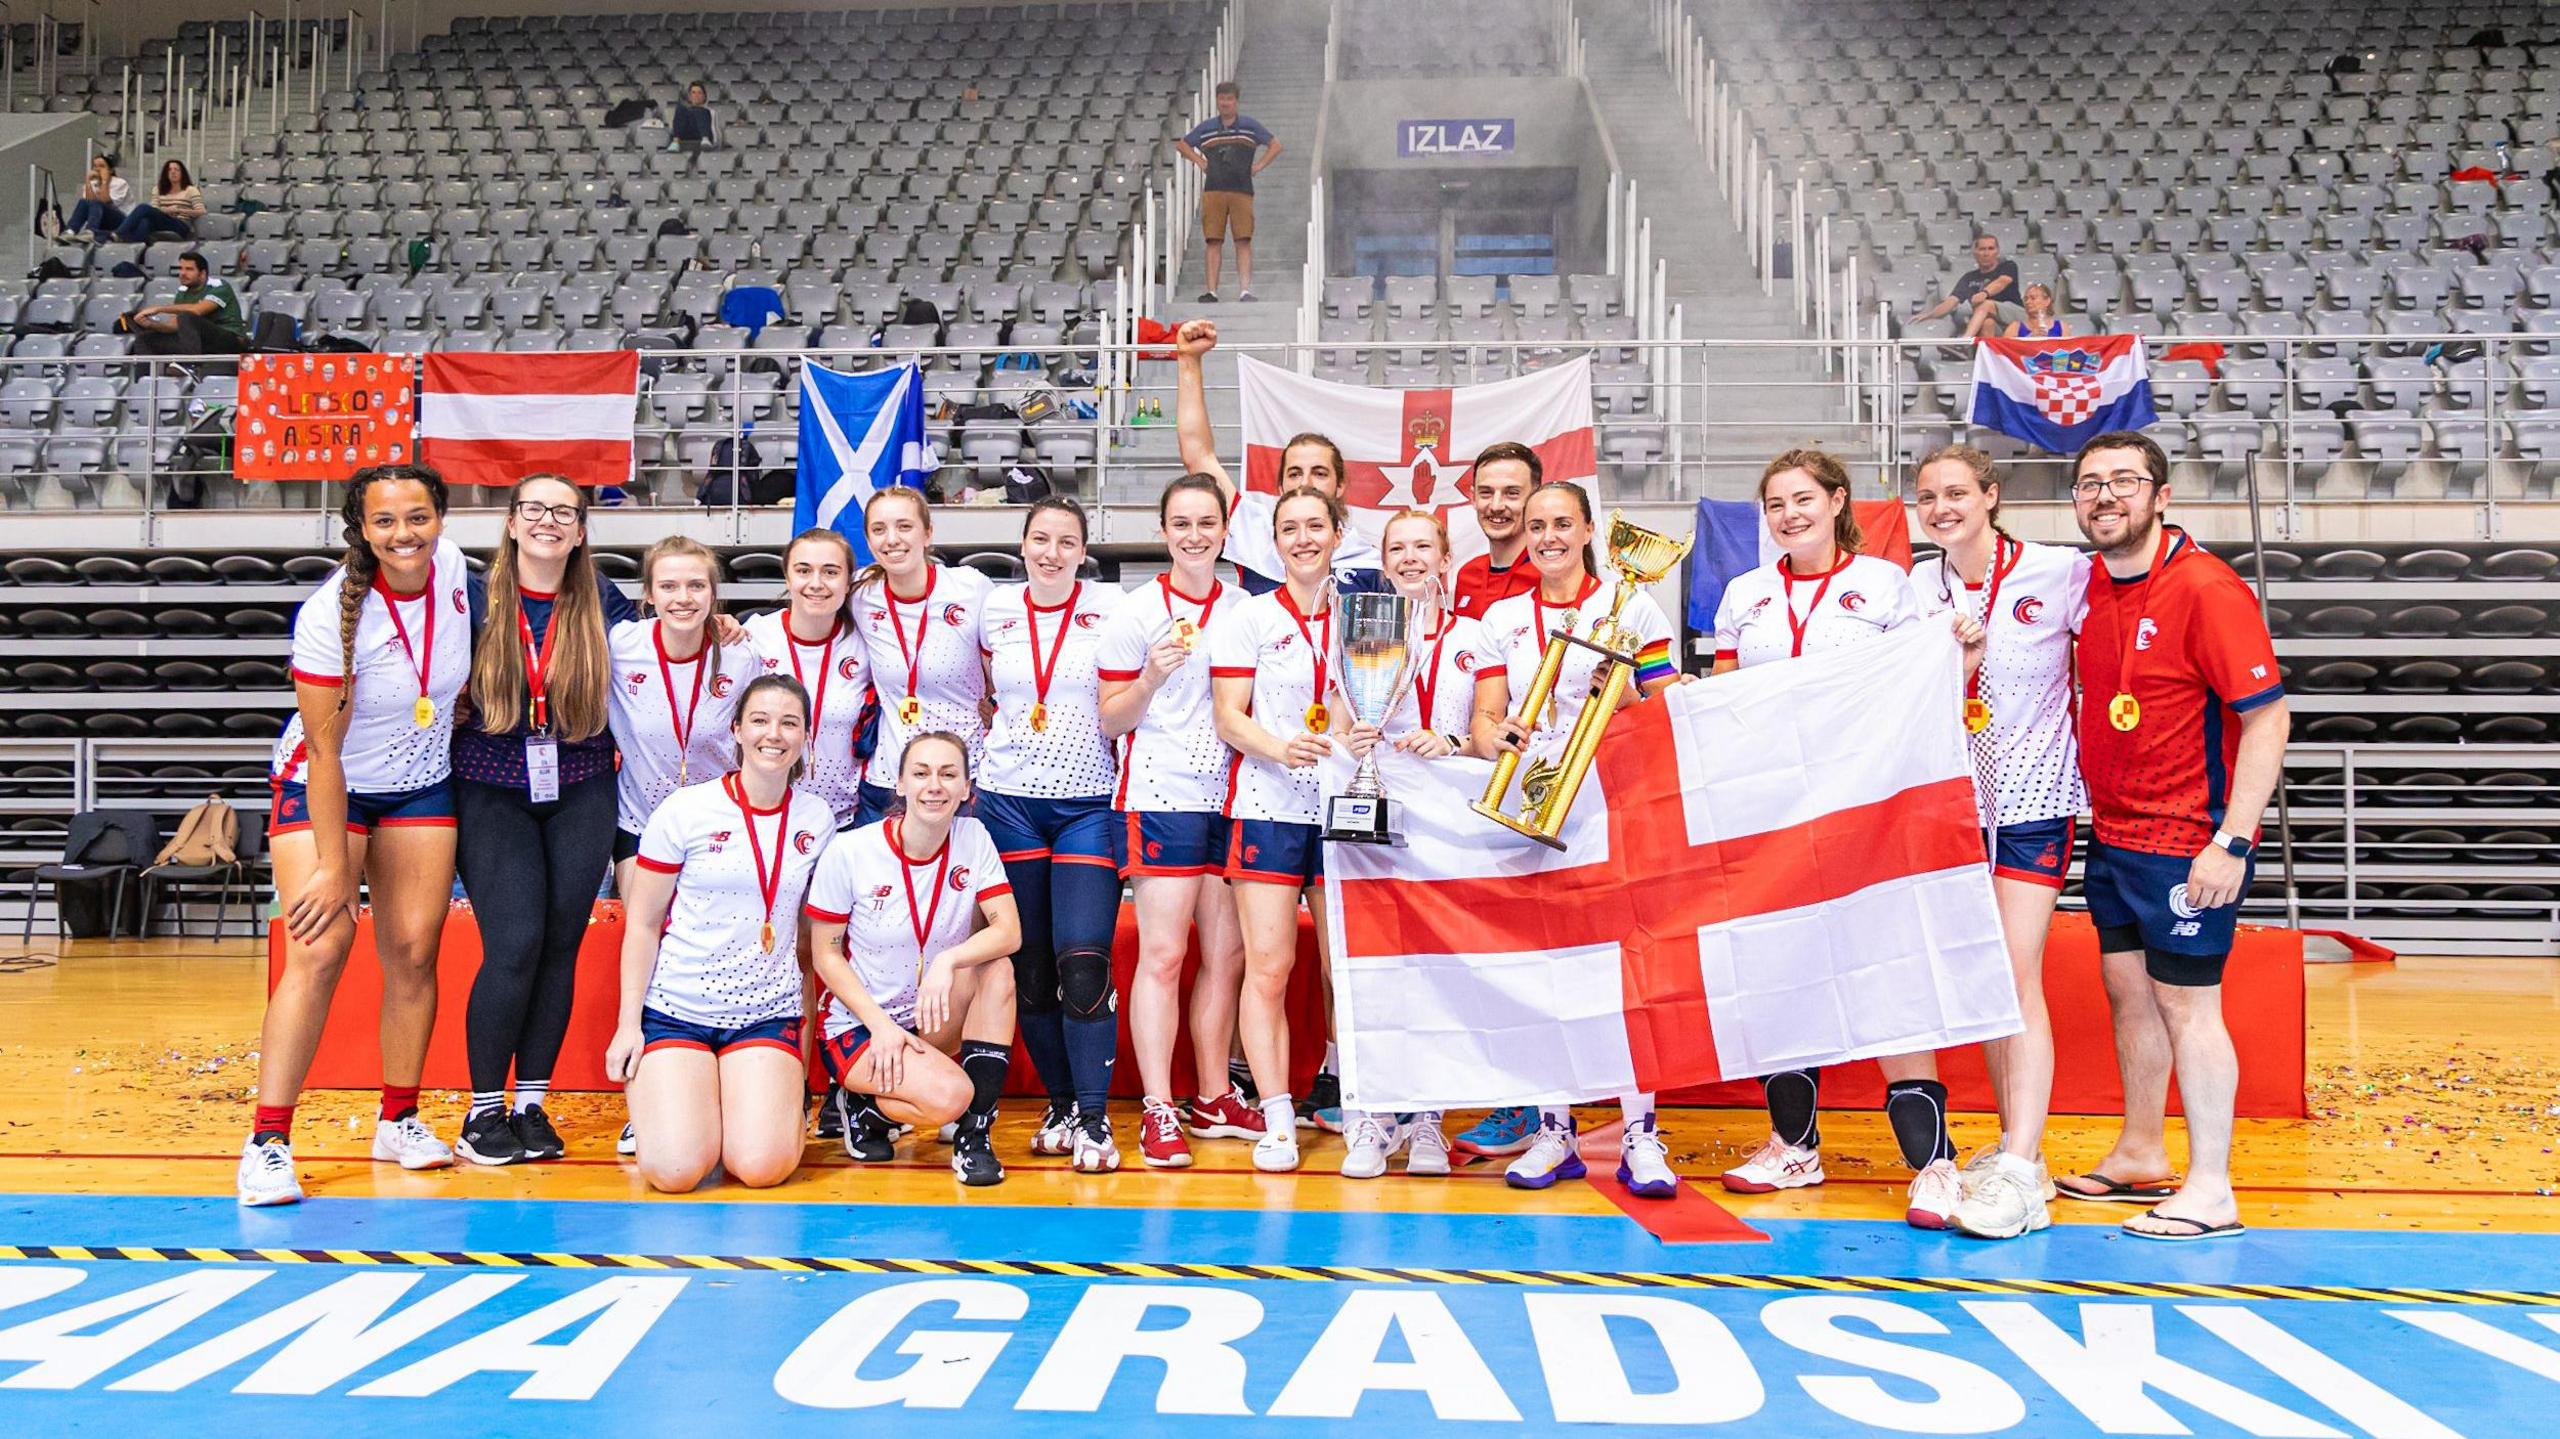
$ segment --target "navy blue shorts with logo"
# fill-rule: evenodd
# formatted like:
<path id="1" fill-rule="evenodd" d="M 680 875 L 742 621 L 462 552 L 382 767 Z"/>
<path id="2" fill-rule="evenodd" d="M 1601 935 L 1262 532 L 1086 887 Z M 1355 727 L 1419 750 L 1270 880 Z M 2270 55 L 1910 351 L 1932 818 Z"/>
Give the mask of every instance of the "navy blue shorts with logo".
<path id="1" fill-rule="evenodd" d="M 1112 837 L 1114 860 L 1124 877 L 1182 877 L 1223 875 L 1231 821 L 1216 812 L 1120 812 L 1116 813 Z"/>
<path id="2" fill-rule="evenodd" d="M 2075 819 L 2067 816 L 2003 826 L 1987 835 L 1986 846 L 1991 854 L 1994 876 L 2038 884 L 2058 891 L 2064 887 L 2074 842 Z"/>
<path id="3" fill-rule="evenodd" d="M 1323 883 L 1323 851 L 1320 827 L 1316 824 L 1239 818 L 1231 820 L 1224 875 L 1231 881 L 1278 883 L 1301 888 Z"/>
<path id="4" fill-rule="evenodd" d="M 352 834 L 367 835 L 375 828 L 410 826 L 454 828 L 458 824 L 449 781 L 442 781 L 410 791 L 384 794 L 348 793 L 346 807 L 346 830 Z M 278 834 L 307 830 L 312 826 L 305 783 L 297 781 L 270 781 L 273 795 L 269 833 Z"/>
<path id="5" fill-rule="evenodd" d="M 796 1015 L 733 1028 L 718 1028 L 676 1018 L 651 1008 L 644 1008 L 642 1019 L 644 1054 L 666 1048 L 697 1049 L 719 1056 L 741 1048 L 770 1047 L 784 1050 L 796 1059 L 801 1057 L 800 1018 Z"/>
<path id="6" fill-rule="evenodd" d="M 2238 903 L 2202 910 L 2187 901 L 2186 886 L 2193 856 L 2156 854 L 2111 847 L 2092 839 L 2084 869 L 2084 889 L 2102 953 L 2145 952 L 2148 975 L 2162 984 L 2193 987 L 2218 985 L 2233 944 L 2238 916 Z M 2243 896 L 2254 876 L 2254 857 L 2244 863 Z"/>
<path id="7" fill-rule="evenodd" d="M 840 1087 L 871 1041 L 871 1035 L 866 1026 L 855 1024 L 840 1033 L 821 1035 L 820 1056 L 831 1080 Z"/>

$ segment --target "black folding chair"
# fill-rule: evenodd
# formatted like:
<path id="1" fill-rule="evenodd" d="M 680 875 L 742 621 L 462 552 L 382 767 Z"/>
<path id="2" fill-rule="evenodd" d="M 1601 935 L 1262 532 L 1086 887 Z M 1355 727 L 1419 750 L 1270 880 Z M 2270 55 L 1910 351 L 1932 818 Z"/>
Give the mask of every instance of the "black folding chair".
<path id="1" fill-rule="evenodd" d="M 96 809 L 75 814 L 69 822 L 63 860 L 16 871 L 11 878 L 24 881 L 21 942 L 31 942 L 33 918 L 44 884 L 114 882 L 107 937 L 115 938 L 119 932 L 128 884 L 159 848 L 156 828 L 150 816 L 133 811 Z M 57 938 L 67 933 L 59 903 L 56 909 Z"/>

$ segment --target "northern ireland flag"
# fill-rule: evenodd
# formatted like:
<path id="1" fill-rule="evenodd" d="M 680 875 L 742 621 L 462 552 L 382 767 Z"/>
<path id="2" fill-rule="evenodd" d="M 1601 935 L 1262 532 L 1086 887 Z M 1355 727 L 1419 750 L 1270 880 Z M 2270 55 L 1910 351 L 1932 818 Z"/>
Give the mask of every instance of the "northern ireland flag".
<path id="1" fill-rule="evenodd" d="M 1945 627 L 1925 624 L 1861 645 L 1678 686 L 1617 716 L 1567 820 L 1562 854 L 1518 837 L 1471 812 L 1490 766 L 1383 751 L 1382 772 L 1405 826 L 1406 846 L 1328 845 L 1326 894 L 1345 1101 L 1372 1110 L 1569 1103 L 1983 1041 L 2023 1028 L 1976 817 L 1972 770 L 1960 721 L 1960 651 Z"/>
<path id="2" fill-rule="evenodd" d="M 418 432 L 423 457 L 455 485 L 511 486 L 530 473 L 556 473 L 581 486 L 627 484 L 633 468 L 638 366 L 637 351 L 594 353 L 429 353 L 425 359 Z"/>
<path id="3" fill-rule="evenodd" d="M 1249 489 L 1276 493 L 1285 443 L 1295 435 L 1311 432 L 1331 438 L 1345 458 L 1346 499 L 1363 531 L 1374 540 L 1394 512 L 1414 507 L 1440 513 L 1449 528 L 1454 559 L 1461 563 L 1486 549 L 1469 500 L 1473 457 L 1487 445 L 1506 440 L 1526 444 L 1539 454 L 1545 479 L 1588 483 L 1596 475 L 1590 362 L 1586 356 L 1520 377 L 1455 388 L 1396 390 L 1338 384 L 1239 355 L 1238 364 L 1246 458 L 1243 484 Z"/>
<path id="4" fill-rule="evenodd" d="M 1986 426 L 2049 452 L 2071 454 L 2088 440 L 2108 431 L 2145 429 L 2156 421 L 2143 340 L 2135 335 L 2113 335 L 2034 339 L 1993 338 L 1977 341 L 1969 416 L 1972 424 Z"/>

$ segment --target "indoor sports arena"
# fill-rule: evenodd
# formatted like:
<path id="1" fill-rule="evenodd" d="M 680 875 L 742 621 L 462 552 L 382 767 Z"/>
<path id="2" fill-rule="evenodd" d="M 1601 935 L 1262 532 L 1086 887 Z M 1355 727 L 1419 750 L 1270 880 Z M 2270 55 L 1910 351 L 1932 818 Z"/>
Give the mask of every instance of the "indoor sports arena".
<path id="1" fill-rule="evenodd" d="M 755 1434 L 1306 1434 L 1531 1429 L 1800 1436 L 2177 1434 L 2428 1439 L 2542 1433 L 2560 1370 L 2560 10 L 2522 0 L 2168 0 L 2143 8 L 1956 0 L 11 0 L 0 19 L 0 1050 L 0 1428 L 12 1433 Z"/>

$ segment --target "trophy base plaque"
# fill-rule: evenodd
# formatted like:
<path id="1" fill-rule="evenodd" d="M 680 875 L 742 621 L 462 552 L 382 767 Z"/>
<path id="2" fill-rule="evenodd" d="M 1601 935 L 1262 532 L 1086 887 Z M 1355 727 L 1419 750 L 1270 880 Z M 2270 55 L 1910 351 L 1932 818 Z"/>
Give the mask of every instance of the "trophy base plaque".
<path id="1" fill-rule="evenodd" d="M 1384 796 L 1356 796 L 1345 794 L 1331 797 L 1327 802 L 1324 839 L 1330 842 L 1373 844 L 1400 846 L 1405 842 L 1396 820 L 1396 804 Z"/>

